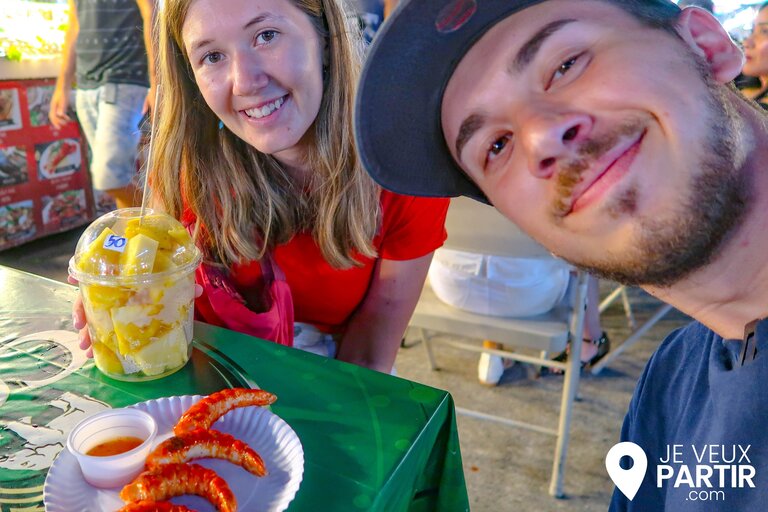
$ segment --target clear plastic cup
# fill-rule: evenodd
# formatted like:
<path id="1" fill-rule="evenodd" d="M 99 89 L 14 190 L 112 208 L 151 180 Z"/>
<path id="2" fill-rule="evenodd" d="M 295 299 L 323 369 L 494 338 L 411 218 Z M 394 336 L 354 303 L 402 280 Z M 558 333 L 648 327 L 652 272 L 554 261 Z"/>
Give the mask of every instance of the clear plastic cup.
<path id="1" fill-rule="evenodd" d="M 155 379 L 171 374 L 185 365 L 189 358 L 193 327 L 194 271 L 202 257 L 186 229 L 173 217 L 146 209 L 144 217 L 140 218 L 140 208 L 128 208 L 113 211 L 95 220 L 81 236 L 69 265 L 69 272 L 79 283 L 93 347 L 95 364 L 105 375 L 119 380 L 138 381 Z"/>

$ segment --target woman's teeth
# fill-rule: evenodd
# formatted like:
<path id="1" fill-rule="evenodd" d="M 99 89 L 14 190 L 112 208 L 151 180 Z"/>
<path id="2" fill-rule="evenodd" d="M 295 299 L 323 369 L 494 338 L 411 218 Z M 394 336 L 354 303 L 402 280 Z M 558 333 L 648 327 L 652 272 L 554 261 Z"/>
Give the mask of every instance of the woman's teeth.
<path id="1" fill-rule="evenodd" d="M 269 115 L 279 108 L 283 105 L 285 100 L 281 97 L 273 102 L 258 108 L 249 109 L 245 110 L 247 116 L 259 119 Z"/>

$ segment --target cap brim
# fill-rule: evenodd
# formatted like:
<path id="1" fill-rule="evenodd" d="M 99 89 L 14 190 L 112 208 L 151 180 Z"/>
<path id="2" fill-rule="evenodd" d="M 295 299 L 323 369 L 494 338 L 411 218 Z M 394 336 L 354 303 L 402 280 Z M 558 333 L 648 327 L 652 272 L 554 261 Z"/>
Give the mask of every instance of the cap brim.
<path id="1" fill-rule="evenodd" d="M 468 49 L 491 27 L 508 16 L 543 0 L 408 0 L 401 3 L 389 19 L 385 21 L 368 52 L 356 98 L 355 113 L 355 135 L 362 164 L 378 184 L 385 188 L 401 194 L 437 197 L 453 197 L 461 195 L 488 202 L 486 197 L 456 164 L 445 143 L 440 120 L 442 97 L 447 83 L 456 67 Z M 455 8 L 459 15 L 457 27 L 445 26 L 446 12 L 450 15 Z"/>

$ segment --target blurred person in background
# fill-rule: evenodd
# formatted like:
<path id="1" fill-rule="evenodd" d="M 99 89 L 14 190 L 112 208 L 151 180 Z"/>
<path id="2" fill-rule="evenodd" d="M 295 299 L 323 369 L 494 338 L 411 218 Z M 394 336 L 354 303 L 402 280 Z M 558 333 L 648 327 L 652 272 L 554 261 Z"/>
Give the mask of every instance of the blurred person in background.
<path id="1" fill-rule="evenodd" d="M 49 119 L 57 130 L 70 120 L 70 90 L 76 85 L 76 112 L 92 154 L 90 169 L 94 189 L 106 192 L 115 200 L 118 208 L 139 206 L 141 199 L 136 182 L 136 165 L 141 135 L 139 128 L 143 115 L 149 111 L 154 97 L 154 61 L 151 43 L 155 0 L 69 0 L 69 22 L 65 37 L 61 68 L 50 104 Z"/>
<path id="2" fill-rule="evenodd" d="M 368 45 L 372 40 L 384 19 L 385 5 L 384 0 L 355 0 L 353 3 L 358 19 L 364 40 Z"/>
<path id="3" fill-rule="evenodd" d="M 743 48 L 745 55 L 745 60 L 742 73 L 748 76 L 755 77 L 759 80 L 754 87 L 747 87 L 742 89 L 742 94 L 758 102 L 763 108 L 768 109 L 768 1 L 759 7 L 751 33 L 744 42 Z"/>
<path id="4" fill-rule="evenodd" d="M 498 256 L 444 248 L 437 249 L 429 271 L 431 287 L 439 299 L 454 307 L 478 314 L 511 318 L 529 317 L 543 314 L 554 308 L 564 297 L 570 280 L 571 266 L 563 260 L 556 259 L 548 260 Z M 590 274 L 587 281 L 587 305 L 585 313 L 581 353 L 581 368 L 588 369 L 599 362 L 610 351 L 610 340 L 601 327 L 599 308 L 599 280 Z M 512 366 L 513 361 L 485 352 L 480 355 L 478 366 L 478 379 L 481 384 L 493 386 L 498 384 L 505 370 Z M 493 349 L 504 349 L 503 344 L 490 340 L 484 340 L 483 347 Z M 570 350 L 566 350 L 552 358 L 563 363 L 568 360 Z M 560 369 L 550 369 L 550 373 L 561 374 Z"/>

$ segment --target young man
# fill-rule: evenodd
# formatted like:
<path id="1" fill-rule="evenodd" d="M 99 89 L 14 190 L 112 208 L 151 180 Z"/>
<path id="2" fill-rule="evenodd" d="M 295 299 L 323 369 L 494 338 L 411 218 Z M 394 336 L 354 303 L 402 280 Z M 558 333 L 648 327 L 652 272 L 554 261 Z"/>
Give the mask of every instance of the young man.
<path id="1" fill-rule="evenodd" d="M 464 195 L 489 202 L 555 254 L 595 274 L 641 287 L 698 320 L 669 336 L 649 362 L 634 396 L 620 437 L 643 448 L 649 467 L 633 501 L 616 490 L 610 510 L 659 511 L 713 510 L 711 500 L 723 501 L 728 510 L 763 510 L 768 496 L 768 394 L 761 385 L 768 380 L 768 321 L 759 321 L 768 315 L 768 168 L 768 119 L 760 107 L 742 97 L 730 84 L 741 68 L 743 56 L 714 17 L 701 8 L 681 9 L 665 0 L 412 0 L 399 8 L 381 30 L 370 51 L 357 99 L 356 132 L 364 164 L 379 183 L 395 192 L 432 196 Z"/>
<path id="2" fill-rule="evenodd" d="M 94 189 L 106 192 L 115 199 L 118 208 L 138 206 L 142 200 L 135 184 L 136 162 L 141 134 L 138 126 L 144 113 L 148 111 L 154 98 L 154 69 L 151 39 L 155 0 L 69 0 L 69 23 L 65 37 L 62 65 L 50 105 L 49 118 L 56 129 L 69 121 L 69 92 L 76 81 L 76 112 L 92 153 L 91 172 Z"/>

